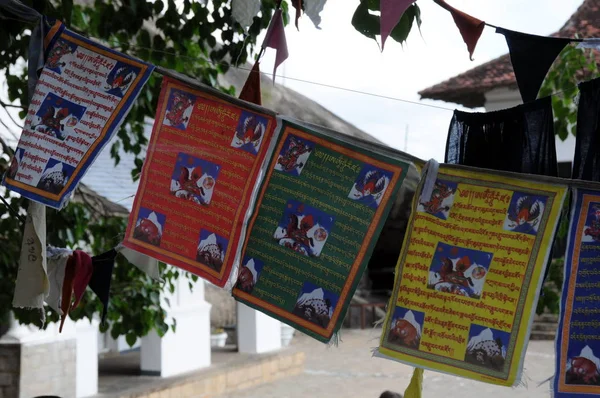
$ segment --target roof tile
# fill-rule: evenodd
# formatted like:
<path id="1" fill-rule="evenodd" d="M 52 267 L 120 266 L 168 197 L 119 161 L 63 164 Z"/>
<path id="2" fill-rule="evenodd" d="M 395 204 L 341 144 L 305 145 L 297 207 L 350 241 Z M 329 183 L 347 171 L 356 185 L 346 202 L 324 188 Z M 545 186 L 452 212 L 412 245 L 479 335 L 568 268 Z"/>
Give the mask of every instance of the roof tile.
<path id="1" fill-rule="evenodd" d="M 509 55 L 506 54 L 443 82 L 419 92 L 421 99 L 431 99 L 460 104 L 470 108 L 483 107 L 485 103 L 485 93 L 495 88 L 517 88 L 517 84 Z M 600 3 L 596 0 L 586 0 L 558 32 L 551 36 L 573 37 L 577 34 L 581 37 L 587 38 L 600 36 Z"/>

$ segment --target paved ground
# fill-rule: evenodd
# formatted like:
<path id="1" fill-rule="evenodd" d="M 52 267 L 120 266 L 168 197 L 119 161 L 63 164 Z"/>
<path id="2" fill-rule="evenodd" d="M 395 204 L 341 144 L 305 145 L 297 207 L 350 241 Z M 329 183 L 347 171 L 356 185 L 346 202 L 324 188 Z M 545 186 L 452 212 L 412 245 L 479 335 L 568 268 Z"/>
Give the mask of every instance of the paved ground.
<path id="1" fill-rule="evenodd" d="M 292 343 L 306 352 L 306 366 L 304 374 L 225 396 L 227 398 L 332 398 L 336 397 L 351 398 L 378 398 L 383 391 L 388 390 L 403 393 L 410 380 L 412 368 L 392 361 L 371 357 L 371 349 L 377 345 L 380 330 L 345 330 L 339 347 L 328 347 L 303 335 L 297 335 Z M 494 386 L 433 372 L 425 371 L 423 398 L 543 398 L 550 398 L 548 383 L 538 387 L 539 382 L 550 377 L 554 371 L 554 357 L 553 342 L 532 341 L 529 346 L 525 364 L 525 377 L 528 387 L 508 388 Z"/>

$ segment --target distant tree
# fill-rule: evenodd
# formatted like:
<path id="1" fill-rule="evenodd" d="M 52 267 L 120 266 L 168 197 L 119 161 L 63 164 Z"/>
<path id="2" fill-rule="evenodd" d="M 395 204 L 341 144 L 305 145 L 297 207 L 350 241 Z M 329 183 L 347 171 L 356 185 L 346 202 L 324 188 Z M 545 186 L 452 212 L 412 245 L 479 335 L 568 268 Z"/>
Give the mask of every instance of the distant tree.
<path id="1" fill-rule="evenodd" d="M 234 88 L 221 86 L 216 78 L 228 70 L 232 62 L 244 63 L 254 52 L 257 37 L 268 25 L 277 0 L 262 0 L 261 15 L 255 18 L 248 35 L 244 38 L 242 27 L 231 19 L 230 0 L 182 0 L 179 9 L 174 1 L 116 0 L 25 0 L 24 3 L 36 9 L 41 13 L 61 20 L 71 29 L 88 37 L 97 39 L 117 50 L 150 62 L 188 75 L 230 94 L 235 94 Z M 181 275 L 177 269 L 162 265 L 164 284 L 159 284 L 120 258 L 113 277 L 112 293 L 108 316 L 111 337 L 125 336 L 129 344 L 154 329 L 161 335 L 176 328 L 175 322 L 169 325 L 165 322 L 165 309 L 161 307 L 160 294 L 164 289 L 174 290 L 174 281 Z M 98 214 L 94 207 L 84 203 L 72 203 L 59 212 L 48 209 L 48 243 L 60 247 L 76 247 L 79 242 L 90 242 L 93 253 L 98 254 L 115 246 L 124 232 L 127 220 L 120 217 L 109 217 Z M 19 107 L 21 119 L 25 117 L 28 101 L 26 60 L 31 25 L 7 16 L 0 16 L 0 74 L 5 75 L 8 85 L 0 88 L 11 103 L 0 103 L 1 107 Z M 148 142 L 144 134 L 144 120 L 154 116 L 160 89 L 160 77 L 153 75 L 132 108 L 111 149 L 116 165 L 121 150 L 135 155 L 135 166 L 131 173 L 134 180 L 138 177 L 143 164 L 142 149 Z M 22 235 L 22 224 L 0 202 L 0 325 L 12 309 L 11 303 L 17 271 Z M 91 318 L 102 310 L 99 301 L 88 291 L 78 309 L 71 313 L 73 319 Z M 0 174 L 5 173 L 14 150 L 0 137 Z M 14 309 L 15 317 L 22 323 L 39 323 L 36 312 Z M 11 206 L 24 214 L 26 205 L 22 198 L 10 198 Z M 57 322 L 58 315 L 47 309 L 48 322 Z M 17 124 L 21 121 L 0 120 L 4 124 Z M 287 21 L 287 3 L 281 4 Z"/>

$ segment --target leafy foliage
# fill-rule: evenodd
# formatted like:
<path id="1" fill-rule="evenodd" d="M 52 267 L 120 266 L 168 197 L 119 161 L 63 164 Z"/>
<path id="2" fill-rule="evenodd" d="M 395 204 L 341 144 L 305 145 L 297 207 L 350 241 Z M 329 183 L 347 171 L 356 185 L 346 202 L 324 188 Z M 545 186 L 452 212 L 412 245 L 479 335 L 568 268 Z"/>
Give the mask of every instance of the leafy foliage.
<path id="1" fill-rule="evenodd" d="M 361 0 L 361 1 L 354 14 L 352 19 L 352 23 L 356 30 L 365 36 L 374 40 L 380 33 L 380 16 L 375 13 L 380 11 L 380 0 Z M 420 9 L 415 2 L 405 12 L 396 26 L 391 32 L 390 37 L 401 44 L 406 41 L 415 21 L 416 21 L 419 30 L 422 22 L 421 19 Z"/>
<path id="2" fill-rule="evenodd" d="M 113 48 L 160 66 L 186 74 L 230 94 L 235 94 L 234 87 L 222 87 L 216 78 L 227 71 L 232 61 L 245 62 L 253 52 L 258 34 L 267 27 L 277 0 L 262 0 L 261 17 L 256 17 L 244 41 L 242 26 L 232 21 L 229 0 L 182 1 L 178 9 L 174 0 L 157 0 L 153 2 L 142 0 L 43 0 L 24 0 L 25 4 L 36 9 L 41 13 L 61 20 L 71 29 L 86 36 L 103 42 Z M 109 329 L 112 337 L 124 336 L 130 345 L 153 329 L 161 335 L 176 328 L 175 323 L 167 324 L 161 294 L 166 289 L 174 291 L 174 281 L 181 275 L 176 269 L 161 265 L 164 284 L 158 284 L 119 256 L 113 277 L 107 325 L 102 326 L 103 332 Z M 81 248 L 92 253 L 99 254 L 114 247 L 122 237 L 126 226 L 126 219 L 98 213 L 95 207 L 87 203 L 72 203 L 59 212 L 48 209 L 48 244 L 61 247 Z M 13 18 L 0 16 L 0 73 L 7 78 L 6 95 L 12 103 L 0 105 L 22 107 L 20 117 L 25 118 L 28 101 L 26 62 L 31 25 Z M 132 108 L 110 151 L 117 164 L 119 150 L 136 155 L 131 178 L 137 178 L 143 165 L 143 149 L 148 142 L 144 132 L 144 123 L 154 116 L 160 90 L 161 79 L 154 73 Z M 22 226 L 17 218 L 12 216 L 6 207 L 0 203 L 0 323 L 10 313 L 22 236 Z M 91 318 L 102 310 L 99 301 L 88 291 L 79 307 L 70 314 L 73 319 Z M 0 174 L 4 173 L 14 149 L 5 144 L 0 135 Z M 21 323 L 39 323 L 37 314 L 31 311 L 15 310 L 15 316 Z M 25 215 L 26 202 L 23 198 L 9 198 L 13 208 Z M 58 315 L 48 309 L 48 322 L 58 321 Z M 285 5 L 284 12 L 286 22 L 288 18 Z M 184 274 L 194 281 L 198 278 Z"/>
<path id="3" fill-rule="evenodd" d="M 566 140 L 570 134 L 575 135 L 575 128 L 577 120 L 577 105 L 575 99 L 578 93 L 577 84 L 579 80 L 595 78 L 599 76 L 597 60 L 592 50 L 587 50 L 579 49 L 574 46 L 568 45 L 561 53 L 546 77 L 539 94 L 539 97 L 544 97 L 552 95 L 552 103 L 554 115 L 555 133 L 562 140 Z"/>
<path id="4" fill-rule="evenodd" d="M 550 267 L 546 281 L 542 288 L 536 311 L 538 315 L 546 312 L 558 315 L 560 307 L 560 296 L 562 289 L 564 274 L 563 276 L 564 268 L 564 257 L 552 260 L 549 266 Z"/>

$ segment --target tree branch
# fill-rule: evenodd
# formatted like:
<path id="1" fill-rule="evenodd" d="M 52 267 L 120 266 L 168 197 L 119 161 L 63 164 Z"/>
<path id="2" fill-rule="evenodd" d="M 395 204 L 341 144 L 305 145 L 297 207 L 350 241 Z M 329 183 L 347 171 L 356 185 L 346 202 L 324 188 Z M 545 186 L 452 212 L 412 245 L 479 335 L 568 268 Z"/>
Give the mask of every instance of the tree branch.
<path id="1" fill-rule="evenodd" d="M 14 155 L 14 151 L 8 145 L 0 135 L 0 145 L 2 148 L 2 150 L 10 156 L 12 157 Z M 8 128 L 5 123 L 0 120 L 0 123 L 5 127 L 8 129 Z"/>
<path id="2" fill-rule="evenodd" d="M 5 108 L 9 107 L 14 108 L 25 110 L 27 109 L 27 108 L 21 105 L 17 105 L 11 104 L 6 103 L 0 100 L 0 105 Z"/>

